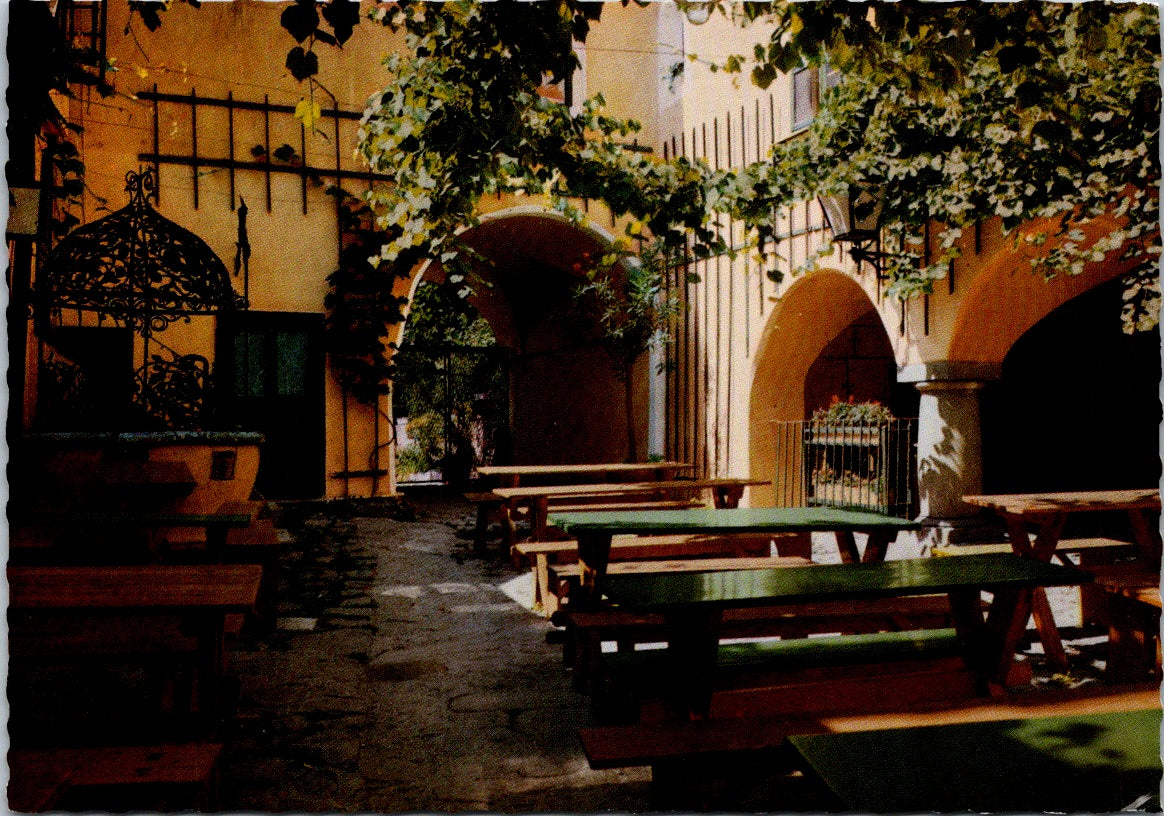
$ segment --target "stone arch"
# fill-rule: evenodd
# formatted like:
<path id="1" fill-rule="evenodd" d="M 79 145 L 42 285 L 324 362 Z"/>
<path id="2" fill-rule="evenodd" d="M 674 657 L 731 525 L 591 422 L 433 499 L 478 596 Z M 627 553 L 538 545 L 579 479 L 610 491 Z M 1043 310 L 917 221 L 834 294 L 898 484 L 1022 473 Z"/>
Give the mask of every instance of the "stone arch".
<path id="1" fill-rule="evenodd" d="M 829 345 L 850 326 L 877 309 L 867 292 L 849 275 L 834 270 L 821 270 L 806 275 L 793 283 L 777 303 L 765 326 L 755 358 L 749 405 L 749 470 L 752 477 L 765 479 L 780 478 L 772 421 L 805 419 L 805 383 L 810 369 Z M 749 502 L 754 506 L 770 505 L 776 500 L 772 486 L 753 487 Z"/>
<path id="2" fill-rule="evenodd" d="M 1156 484 L 1160 478 L 1159 427 L 1161 416 L 1159 396 L 1160 364 L 1158 333 L 1124 334 L 1121 327 L 1122 282 L 1112 280 L 1092 287 L 1055 308 L 1020 336 L 1008 349 L 1002 361 L 1000 379 L 985 384 L 981 397 L 983 491 L 993 493 L 1131 488 Z"/>
<path id="3" fill-rule="evenodd" d="M 954 361 L 1000 363 L 1017 340 L 1042 319 L 1059 307 L 1092 288 L 1120 275 L 1127 267 L 1116 262 L 1089 263 L 1081 275 L 1061 274 L 1047 281 L 1029 270 L 1027 255 L 1016 250 L 1010 239 L 999 237 L 982 256 L 974 259 L 974 270 L 966 292 L 961 295 L 958 311 L 950 337 L 947 359 Z"/>
<path id="4" fill-rule="evenodd" d="M 514 461 L 525 463 L 562 463 L 620 461 L 628 457 L 623 383 L 618 380 L 605 352 L 595 343 L 593 326 L 577 319 L 570 292 L 586 253 L 607 252 L 614 236 L 591 222 L 580 225 L 545 207 L 529 205 L 502 209 L 482 215 L 479 223 L 461 232 L 460 239 L 483 259 L 474 270 L 481 280 L 468 299 L 489 324 L 499 345 L 511 351 L 513 363 L 510 372 L 510 433 Z M 648 393 L 644 362 L 638 365 L 632 378 L 636 448 L 635 458 L 645 458 Z M 402 291 L 411 295 L 422 280 L 444 281 L 445 269 L 436 261 L 420 265 Z M 404 339 L 406 323 L 397 338 Z"/>

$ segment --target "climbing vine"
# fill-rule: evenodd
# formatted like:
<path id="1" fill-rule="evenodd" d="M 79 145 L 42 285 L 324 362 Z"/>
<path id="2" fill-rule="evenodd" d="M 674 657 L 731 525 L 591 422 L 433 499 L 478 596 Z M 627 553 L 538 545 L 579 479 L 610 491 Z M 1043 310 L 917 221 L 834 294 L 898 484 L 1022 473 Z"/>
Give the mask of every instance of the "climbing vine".
<path id="1" fill-rule="evenodd" d="M 1159 307 L 1159 9 L 1149 4 L 972 3 L 952 5 L 917 2 L 888 4 L 777 4 L 723 10 L 775 23 L 773 40 L 746 60 L 738 57 L 724 69 L 742 71 L 751 63 L 753 79 L 762 84 L 800 60 L 839 67 L 845 75 L 840 87 L 826 93 L 817 117 L 804 137 L 778 145 L 770 162 L 748 168 L 735 180 L 738 209 L 762 239 L 771 233 L 771 207 L 865 184 L 882 192 L 890 293 L 903 297 L 931 291 L 934 280 L 945 276 L 963 229 L 995 216 L 1036 275 L 1080 274 L 1089 262 L 1116 261 L 1127 267 L 1123 320 L 1126 331 L 1155 328 Z M 941 249 L 926 261 L 920 237 L 927 225 L 937 225 Z"/>

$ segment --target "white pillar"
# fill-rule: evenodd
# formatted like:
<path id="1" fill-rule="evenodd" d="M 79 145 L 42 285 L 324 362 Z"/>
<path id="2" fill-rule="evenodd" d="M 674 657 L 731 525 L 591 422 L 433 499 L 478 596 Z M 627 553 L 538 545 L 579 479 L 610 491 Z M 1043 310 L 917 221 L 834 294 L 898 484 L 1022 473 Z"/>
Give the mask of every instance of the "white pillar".
<path id="1" fill-rule="evenodd" d="M 930 380 L 915 383 L 921 394 L 919 407 L 917 465 L 923 545 L 931 546 L 968 540 L 981 525 L 981 516 L 976 508 L 961 501 L 961 496 L 982 493 L 982 462 L 979 396 L 983 383 L 979 381 Z"/>

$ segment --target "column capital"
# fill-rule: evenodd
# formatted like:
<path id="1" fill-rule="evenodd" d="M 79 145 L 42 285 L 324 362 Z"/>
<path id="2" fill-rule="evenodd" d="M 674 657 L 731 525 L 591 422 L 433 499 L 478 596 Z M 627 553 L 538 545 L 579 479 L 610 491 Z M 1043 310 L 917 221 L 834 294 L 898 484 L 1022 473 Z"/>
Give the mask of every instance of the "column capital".
<path id="1" fill-rule="evenodd" d="M 986 384 L 981 381 L 955 380 L 928 380 L 915 382 L 914 385 L 919 392 L 939 392 L 962 391 L 971 392 L 981 390 Z"/>
<path id="2" fill-rule="evenodd" d="M 903 383 L 952 382 L 975 382 L 980 383 L 1001 379 L 1001 363 L 966 361 L 935 361 L 898 367 L 897 380 Z"/>

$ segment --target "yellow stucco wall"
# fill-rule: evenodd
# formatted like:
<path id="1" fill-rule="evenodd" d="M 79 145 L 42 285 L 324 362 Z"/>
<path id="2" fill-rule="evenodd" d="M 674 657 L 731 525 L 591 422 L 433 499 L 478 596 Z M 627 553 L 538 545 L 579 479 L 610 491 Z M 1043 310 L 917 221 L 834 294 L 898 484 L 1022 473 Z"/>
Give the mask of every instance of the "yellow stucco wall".
<path id="1" fill-rule="evenodd" d="M 702 281 L 682 288 L 691 309 L 670 354 L 679 368 L 670 378 L 668 438 L 672 454 L 694 460 L 699 472 L 765 476 L 763 429 L 770 418 L 792 418 L 803 409 L 802 374 L 855 310 L 875 304 L 899 366 L 938 361 L 998 362 L 1019 335 L 1057 305 L 1118 273 L 1117 267 L 1096 265 L 1081 276 L 1046 284 L 1030 275 L 995 223 L 962 238 L 963 256 L 954 263 L 954 287 L 939 280 L 931 297 L 902 304 L 883 297 L 870 268 L 858 269 L 838 250 L 816 263 L 823 272 L 795 278 L 788 273 L 814 255 L 826 234 L 817 202 L 806 202 L 781 213 L 780 257 L 759 259 L 749 252 L 692 265 Z M 738 29 L 719 19 L 692 26 L 669 2 L 627 7 L 611 3 L 589 37 L 585 55 L 585 92 L 605 94 L 611 113 L 637 119 L 645 125 L 637 140 L 660 154 L 702 156 L 715 167 L 737 166 L 765 157 L 772 143 L 791 137 L 791 79 L 779 78 L 766 91 L 753 87 L 746 77 L 709 72 L 705 63 L 748 51 L 768 34 L 763 27 Z M 193 9 L 177 3 L 163 14 L 163 26 L 151 34 L 137 22 L 127 37 L 125 5 L 110 3 L 108 55 L 117 58 L 119 95 L 106 100 L 84 91 L 71 103 L 70 116 L 86 129 L 79 140 L 90 190 L 79 214 L 85 222 L 96 218 L 124 204 L 123 178 L 153 146 L 153 105 L 135 95 L 153 88 L 170 93 L 294 105 L 306 92 L 282 67 L 289 39 L 277 22 L 284 3 L 236 0 Z M 326 277 L 336 266 L 337 237 L 334 206 L 323 190 L 292 175 L 272 174 L 269 213 L 265 173 L 241 170 L 235 174 L 235 190 L 249 205 L 251 303 L 258 310 L 321 313 Z M 228 265 L 235 251 L 236 218 L 231 209 L 229 174 L 220 168 L 198 168 L 198 207 L 194 207 L 194 171 L 189 167 L 163 163 L 159 211 L 201 236 Z M 379 413 L 351 405 L 345 415 L 335 379 L 326 374 L 326 470 L 363 470 L 380 455 L 380 466 L 390 470 L 390 403 L 383 399 Z M 400 37 L 365 20 L 342 51 L 321 49 L 321 83 L 344 110 L 356 110 L 386 82 L 381 56 L 402 44 Z M 322 167 L 362 168 L 351 153 L 356 123 L 342 121 L 338 139 L 329 119 L 322 124 L 328 135 L 311 137 L 301 144 L 296 121 L 285 115 L 270 119 L 272 149 L 285 142 Z M 158 152 L 189 156 L 193 147 L 188 105 L 159 105 Z M 225 109 L 199 108 L 198 154 L 222 157 L 229 149 Z M 179 351 L 212 351 L 213 319 L 198 319 L 167 331 L 164 342 Z M 235 158 L 265 140 L 260 116 L 235 112 Z M 391 490 L 391 479 L 327 479 L 328 495 Z M 481 213 L 503 215 L 539 202 L 503 196 L 481 201 Z M 599 234 L 620 235 L 623 224 L 593 203 L 587 217 Z M 646 370 L 636 395 L 641 438 L 645 438 Z M 745 244 L 740 226 L 721 225 L 733 247 Z M 416 279 L 392 284 L 398 293 L 410 292 Z M 786 275 L 779 285 L 766 277 L 775 268 Z M 330 108 L 329 93 L 319 93 L 320 102 Z M 344 183 L 358 193 L 365 182 Z"/>
<path id="2" fill-rule="evenodd" d="M 1014 235 L 1003 235 L 997 220 L 987 221 L 976 236 L 969 229 L 958 244 L 963 255 L 954 261 L 952 280 L 937 280 L 932 295 L 903 303 L 884 297 L 870 266 L 858 269 L 838 247 L 825 257 L 811 261 L 828 235 L 818 202 L 796 204 L 779 215 L 779 258 L 758 259 L 751 253 L 691 265 L 703 280 L 686 290 L 691 309 L 677 345 L 669 414 L 672 453 L 694 459 L 698 472 L 773 478 L 771 420 L 803 419 L 804 375 L 823 347 L 872 304 L 876 307 L 899 368 L 937 362 L 1000 363 L 1016 340 L 1042 317 L 1077 295 L 1119 274 L 1119 263 L 1091 263 L 1082 275 L 1046 281 L 1032 274 Z M 738 166 L 766 155 L 771 143 L 792 137 L 791 77 L 779 77 L 766 92 L 755 88 L 746 79 L 708 70 L 702 59 L 750 52 L 753 43 L 766 37 L 763 27 L 739 30 L 715 16 L 702 26 L 683 23 L 682 47 L 701 59 L 688 62 L 682 82 L 682 117 L 662 139 L 668 150 L 705 159 L 714 167 Z M 739 224 L 722 224 L 724 234 L 737 249 L 745 244 Z M 771 488 L 754 489 L 747 500 L 761 504 L 771 500 Z M 779 285 L 765 279 L 763 273 L 776 268 L 785 277 Z M 807 262 L 819 272 L 791 274 Z M 676 394 L 694 406 L 678 409 Z M 937 228 L 929 238 L 936 248 Z"/>

